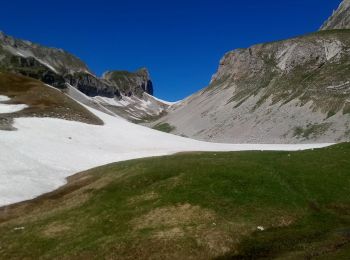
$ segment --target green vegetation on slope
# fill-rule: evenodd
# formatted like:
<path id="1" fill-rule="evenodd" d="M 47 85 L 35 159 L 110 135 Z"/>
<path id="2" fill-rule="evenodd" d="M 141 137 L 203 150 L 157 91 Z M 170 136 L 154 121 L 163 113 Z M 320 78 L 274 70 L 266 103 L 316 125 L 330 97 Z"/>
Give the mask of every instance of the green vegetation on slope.
<path id="1" fill-rule="evenodd" d="M 168 123 L 159 123 L 154 126 L 152 128 L 156 130 L 164 132 L 169 133 L 175 130 L 175 127 L 171 125 Z"/>
<path id="2" fill-rule="evenodd" d="M 272 97 L 272 104 L 286 104 L 295 99 L 300 99 L 303 105 L 312 100 L 314 112 L 318 110 L 331 116 L 343 110 L 344 114 L 348 112 L 348 108 L 343 107 L 349 96 L 349 91 L 345 89 L 328 89 L 328 87 L 341 84 L 349 81 L 350 69 L 350 61 L 347 53 L 344 49 L 341 59 L 337 60 L 326 61 L 320 65 L 318 61 L 319 57 L 312 59 L 307 63 L 303 62 L 289 71 L 280 71 L 277 67 L 277 61 L 274 56 L 285 43 L 293 44 L 306 45 L 314 44 L 316 47 L 320 41 L 339 41 L 345 46 L 350 46 L 350 30 L 334 30 L 330 31 L 323 31 L 310 34 L 287 40 L 273 42 L 252 46 L 256 51 L 254 58 L 250 58 L 255 67 L 243 68 L 235 79 L 231 74 L 231 70 L 214 81 L 205 91 L 215 91 L 220 87 L 224 87 L 235 86 L 233 95 L 228 102 L 236 102 L 235 108 L 239 107 L 250 97 L 255 96 L 261 93 L 262 95 L 256 104 L 252 109 L 252 113 Z"/>
<path id="3" fill-rule="evenodd" d="M 296 127 L 294 130 L 294 135 L 300 138 L 301 137 L 308 140 L 310 137 L 315 136 L 319 136 L 323 134 L 328 129 L 329 125 L 328 123 L 324 123 L 320 124 L 308 124 L 306 128 L 305 129 L 302 127 Z"/>
<path id="4" fill-rule="evenodd" d="M 11 125 L 14 118 L 23 117 L 50 117 L 82 122 L 87 123 L 100 125 L 104 124 L 101 120 L 81 105 L 59 91 L 49 87 L 37 80 L 31 78 L 10 73 L 0 72 L 0 95 L 5 95 L 12 99 L 6 103 L 13 104 L 25 104 L 29 107 L 16 113 L 4 114 L 0 114 L 0 130 L 13 130 Z"/>
<path id="5" fill-rule="evenodd" d="M 237 259 L 275 258 L 290 259 L 350 259 L 350 144 L 342 144 L 324 149 L 296 152 L 242 152 L 220 153 L 189 153 L 117 163 L 94 169 L 77 175 L 69 179 L 69 184 L 59 190 L 32 201 L 4 208 L 0 212 L 0 256 L 4 259 L 36 259 L 40 258 L 89 259 L 113 258 L 124 259 L 165 259 L 169 258 L 184 259 L 232 258 Z"/>

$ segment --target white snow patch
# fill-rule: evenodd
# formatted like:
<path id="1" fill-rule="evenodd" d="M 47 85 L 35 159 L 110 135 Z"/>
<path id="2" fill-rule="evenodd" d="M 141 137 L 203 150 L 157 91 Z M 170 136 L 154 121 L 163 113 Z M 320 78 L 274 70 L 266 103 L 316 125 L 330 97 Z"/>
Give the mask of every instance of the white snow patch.
<path id="1" fill-rule="evenodd" d="M 90 98 L 90 99 L 100 103 L 112 106 L 121 107 L 125 107 L 130 105 L 135 102 L 131 99 L 132 98 L 126 96 L 122 96 L 121 99 L 115 98 L 111 98 L 99 96 L 97 96 Z"/>
<path id="2" fill-rule="evenodd" d="M 9 100 L 11 99 L 9 97 L 2 95 L 0 95 L 0 102 L 10 101 Z"/>
<path id="3" fill-rule="evenodd" d="M 328 86 L 327 89 L 336 90 L 340 90 L 344 89 L 348 87 L 350 87 L 350 81 L 348 81 L 346 82 L 338 85 L 332 86 Z"/>
<path id="4" fill-rule="evenodd" d="M 123 100 L 119 100 L 115 98 L 110 98 L 99 96 L 95 96 L 97 97 L 92 97 L 91 99 L 101 103 L 113 106 L 121 107 L 125 106 L 121 103 L 122 101 Z"/>
<path id="5" fill-rule="evenodd" d="M 140 118 L 135 116 L 136 115 L 129 115 L 129 117 L 136 120 L 140 120 Z"/>
<path id="6" fill-rule="evenodd" d="M 4 48 L 4 49 L 8 51 L 14 55 L 23 57 L 27 58 L 28 57 L 32 57 L 34 56 L 32 52 L 29 50 L 18 49 L 13 47 L 9 45 L 5 45 Z"/>
<path id="7" fill-rule="evenodd" d="M 144 93 L 145 95 L 152 98 L 157 101 L 165 104 L 170 106 L 178 103 L 182 101 L 182 100 L 177 101 L 175 102 L 171 102 L 160 99 L 147 93 Z"/>
<path id="8" fill-rule="evenodd" d="M 262 231 L 266 230 L 265 229 L 263 226 L 259 226 L 258 225 L 257 230 Z"/>
<path id="9" fill-rule="evenodd" d="M 22 110 L 28 107 L 27 105 L 23 104 L 14 105 L 10 104 L 0 104 L 0 114 L 10 113 L 14 113 Z"/>
<path id="10" fill-rule="evenodd" d="M 5 48 L 5 49 L 14 55 L 26 58 L 31 57 L 35 58 L 37 61 L 49 68 L 56 73 L 58 73 L 56 69 L 51 65 L 41 59 L 37 58 L 32 52 L 31 50 L 19 49 L 9 45 L 7 45 L 3 47 Z"/>
<path id="11" fill-rule="evenodd" d="M 23 227 L 16 227 L 12 230 L 19 231 L 17 230 L 22 230 L 26 229 L 22 226 Z"/>
<path id="12" fill-rule="evenodd" d="M 0 131 L 0 206 L 6 205 L 30 199 L 58 188 L 66 183 L 66 177 L 91 168 L 109 163 L 138 158 L 165 155 L 186 151 L 233 151 L 256 150 L 284 150 L 291 151 L 324 147 L 331 144 L 303 144 L 299 145 L 287 144 L 283 145 L 253 144 L 220 144 L 203 142 L 164 133 L 128 122 L 120 118 L 111 116 L 87 107 L 92 112 L 103 120 L 105 124 L 100 126 L 51 118 L 23 118 L 15 119 L 14 126 L 18 131 Z"/>
<path id="13" fill-rule="evenodd" d="M 36 60 L 42 64 L 50 69 L 56 73 L 58 73 L 56 69 L 51 65 L 44 61 L 38 58 L 34 57 Z"/>

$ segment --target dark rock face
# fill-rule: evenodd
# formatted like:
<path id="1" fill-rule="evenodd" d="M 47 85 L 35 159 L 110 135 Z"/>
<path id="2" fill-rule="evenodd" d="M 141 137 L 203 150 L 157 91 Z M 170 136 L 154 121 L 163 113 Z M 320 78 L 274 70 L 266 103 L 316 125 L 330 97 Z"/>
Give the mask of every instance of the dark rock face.
<path id="1" fill-rule="evenodd" d="M 102 80 L 95 77 L 89 74 L 85 73 L 76 73 L 78 74 L 71 75 L 67 75 L 65 78 L 68 83 L 82 92 L 87 95 L 92 97 L 95 96 L 101 96 L 113 98 L 114 97 L 120 97 L 120 92 L 113 86 L 107 83 Z"/>
<path id="2" fill-rule="evenodd" d="M 151 80 L 150 79 L 147 83 L 147 85 L 145 89 L 144 89 L 148 94 L 153 95 L 154 91 L 153 86 L 153 84 Z"/>
<path id="3" fill-rule="evenodd" d="M 103 79 L 120 90 L 121 94 L 128 96 L 133 95 L 137 95 L 135 96 L 141 97 L 144 92 L 149 93 L 147 94 L 153 95 L 153 84 L 150 78 L 148 70 L 143 68 L 135 72 L 121 71 L 110 71 L 103 74 Z"/>
<path id="4" fill-rule="evenodd" d="M 16 73 L 33 78 L 37 79 L 45 83 L 53 86 L 57 88 L 61 89 L 65 88 L 65 81 L 62 76 L 57 74 L 43 65 L 34 58 L 30 57 L 26 58 L 17 56 L 13 56 L 8 60 L 10 60 L 6 69 L 11 72 Z"/>

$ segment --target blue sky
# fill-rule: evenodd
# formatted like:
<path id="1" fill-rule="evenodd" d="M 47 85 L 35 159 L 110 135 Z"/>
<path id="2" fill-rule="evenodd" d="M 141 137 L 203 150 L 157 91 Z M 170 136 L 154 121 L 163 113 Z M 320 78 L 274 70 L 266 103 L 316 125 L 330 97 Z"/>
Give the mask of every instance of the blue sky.
<path id="1" fill-rule="evenodd" d="M 13 0 L 1 2 L 0 30 L 10 35 L 49 46 L 62 48 L 74 54 L 86 62 L 92 71 L 99 75 L 108 70 L 135 70 L 141 67 L 147 67 L 150 71 L 155 87 L 155 95 L 161 98 L 174 101 L 185 97 L 206 86 L 217 69 L 221 57 L 228 51 L 238 48 L 248 47 L 253 44 L 283 39 L 316 31 L 338 5 L 341 0 L 211 0 L 146 0 L 123 1 L 113 0 L 86 1 Z"/>

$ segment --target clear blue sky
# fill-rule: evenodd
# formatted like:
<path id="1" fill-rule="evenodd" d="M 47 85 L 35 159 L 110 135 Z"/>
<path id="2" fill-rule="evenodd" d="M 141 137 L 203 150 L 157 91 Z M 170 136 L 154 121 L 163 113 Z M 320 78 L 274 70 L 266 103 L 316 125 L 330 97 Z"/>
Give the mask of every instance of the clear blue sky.
<path id="1" fill-rule="evenodd" d="M 92 71 L 100 75 L 106 70 L 134 70 L 144 66 L 149 69 L 155 86 L 155 95 L 166 100 L 178 100 L 206 86 L 217 69 L 219 61 L 225 52 L 237 48 L 248 47 L 253 44 L 282 39 L 315 31 L 339 4 L 341 0 L 172 0 L 127 0 L 123 1 L 113 0 L 84 1 L 62 0 L 58 1 L 42 0 L 8 0 L 1 2 L 0 30 L 10 35 L 49 46 L 62 48 L 76 55 L 86 62 Z"/>

